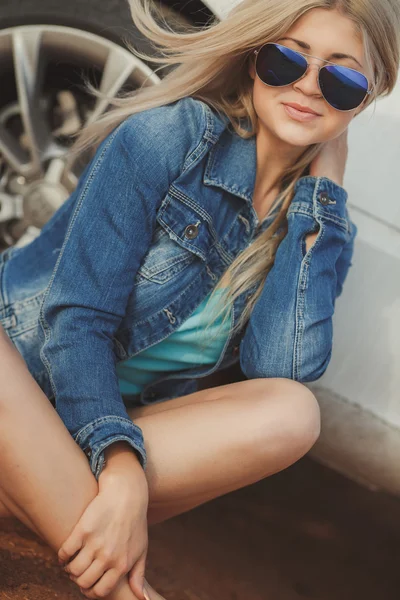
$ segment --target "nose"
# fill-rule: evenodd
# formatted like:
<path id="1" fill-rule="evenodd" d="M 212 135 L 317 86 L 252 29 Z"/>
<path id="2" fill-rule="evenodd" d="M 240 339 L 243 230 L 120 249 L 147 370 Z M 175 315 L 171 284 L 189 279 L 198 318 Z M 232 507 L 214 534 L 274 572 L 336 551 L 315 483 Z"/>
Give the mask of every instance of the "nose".
<path id="1" fill-rule="evenodd" d="M 298 89 L 307 95 L 316 95 L 322 97 L 318 82 L 318 77 L 320 65 L 314 61 L 313 63 L 309 63 L 308 69 L 306 73 L 303 78 L 293 84 L 293 87 Z"/>

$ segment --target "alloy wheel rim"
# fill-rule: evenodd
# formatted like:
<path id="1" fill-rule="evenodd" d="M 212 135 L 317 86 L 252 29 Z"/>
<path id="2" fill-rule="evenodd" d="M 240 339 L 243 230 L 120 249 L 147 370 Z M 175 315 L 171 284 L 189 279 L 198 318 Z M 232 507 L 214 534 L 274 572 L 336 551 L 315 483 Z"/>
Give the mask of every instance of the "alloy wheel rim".
<path id="1" fill-rule="evenodd" d="M 44 224 L 74 190 L 83 167 L 68 157 L 68 148 L 71 142 L 70 136 L 105 112 L 108 107 L 108 100 L 90 97 L 83 87 L 82 70 L 106 96 L 115 96 L 127 88 L 132 89 L 159 83 L 160 79 L 144 62 L 116 43 L 98 35 L 75 28 L 52 25 L 26 25 L 0 30 L 0 59 L 3 66 L 5 93 L 0 104 L 0 249 L 12 245 L 24 245 L 37 235 Z"/>

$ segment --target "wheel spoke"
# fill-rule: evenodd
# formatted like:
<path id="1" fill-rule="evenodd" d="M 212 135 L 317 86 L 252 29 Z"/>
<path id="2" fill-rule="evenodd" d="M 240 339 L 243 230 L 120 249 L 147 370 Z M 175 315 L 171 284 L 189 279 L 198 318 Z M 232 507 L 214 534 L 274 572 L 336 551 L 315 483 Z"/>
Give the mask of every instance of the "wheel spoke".
<path id="1" fill-rule="evenodd" d="M 45 68 L 45 62 L 41 44 L 43 32 L 38 28 L 25 30 L 17 27 L 13 32 L 13 54 L 16 84 L 22 119 L 25 130 L 26 140 L 31 159 L 31 175 L 41 173 L 41 157 L 51 142 L 51 135 L 45 114 L 40 102 L 40 98 Z"/>
<path id="2" fill-rule="evenodd" d="M 71 167 L 70 169 L 64 171 L 62 182 L 65 187 L 70 191 L 70 194 L 75 189 L 78 183 L 79 179 L 79 175 L 75 174 Z"/>
<path id="3" fill-rule="evenodd" d="M 118 47 L 114 47 L 109 52 L 103 71 L 100 87 L 100 92 L 110 97 L 116 96 L 132 74 L 135 69 L 132 59 L 127 53 Z M 97 99 L 94 109 L 87 120 L 87 124 L 92 122 L 98 118 L 107 108 L 109 104 L 108 99 Z"/>

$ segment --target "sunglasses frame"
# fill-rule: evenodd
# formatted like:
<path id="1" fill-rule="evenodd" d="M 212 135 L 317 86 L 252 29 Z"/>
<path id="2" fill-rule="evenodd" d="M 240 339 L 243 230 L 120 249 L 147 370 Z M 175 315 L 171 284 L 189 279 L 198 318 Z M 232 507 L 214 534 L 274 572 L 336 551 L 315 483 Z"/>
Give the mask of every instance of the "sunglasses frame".
<path id="1" fill-rule="evenodd" d="M 265 83 L 259 76 L 257 70 L 257 58 L 259 53 L 265 46 L 269 45 L 280 46 L 285 48 L 304 57 L 316 58 L 326 63 L 336 66 L 348 69 L 357 73 L 366 79 L 368 88 L 362 101 L 355 108 L 343 110 L 335 107 L 327 100 L 321 88 L 320 81 L 320 71 L 327 66 L 325 65 L 318 66 L 318 74 L 317 76 L 318 86 L 322 95 L 325 100 L 334 110 L 338 110 L 340 112 L 350 112 L 358 108 L 364 102 L 366 97 L 372 93 L 373 89 L 369 89 L 370 83 L 365 74 L 355 69 L 348 67 L 343 67 L 343 65 L 308 54 L 304 53 L 274 42 L 267 42 L 261 46 L 258 50 L 254 50 L 254 54 L 256 55 L 255 67 L 256 73 L 261 82 L 269 87 L 286 87 L 286 85 L 291 85 L 299 81 L 307 75 L 310 65 L 309 61 L 305 58 L 307 65 L 306 71 L 302 76 L 290 83 L 282 86 L 277 86 Z"/>

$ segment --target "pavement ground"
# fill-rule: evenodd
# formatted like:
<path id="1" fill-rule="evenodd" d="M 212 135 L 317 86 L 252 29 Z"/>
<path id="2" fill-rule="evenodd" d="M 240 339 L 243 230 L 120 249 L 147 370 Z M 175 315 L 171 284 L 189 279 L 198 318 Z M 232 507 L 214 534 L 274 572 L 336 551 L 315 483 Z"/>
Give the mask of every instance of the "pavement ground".
<path id="1" fill-rule="evenodd" d="M 400 499 L 381 492 L 370 491 L 317 463 L 306 456 L 287 469 L 255 484 L 221 497 L 149 529 L 150 538 L 146 577 L 153 587 L 170 600 L 399 600 L 400 593 Z M 0 519 L 0 600 L 76 600 L 85 598 L 58 565 L 55 554 L 33 533 L 17 521 Z"/>

